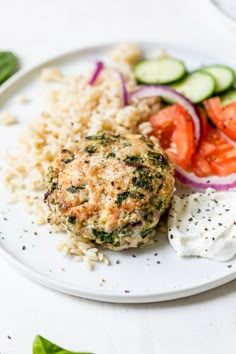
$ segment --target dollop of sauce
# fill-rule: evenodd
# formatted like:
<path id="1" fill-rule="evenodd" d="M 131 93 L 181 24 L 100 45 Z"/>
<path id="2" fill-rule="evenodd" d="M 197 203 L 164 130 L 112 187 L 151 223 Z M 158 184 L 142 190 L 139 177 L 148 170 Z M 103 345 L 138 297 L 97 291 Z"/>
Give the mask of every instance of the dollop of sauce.
<path id="1" fill-rule="evenodd" d="M 224 192 L 216 192 L 208 189 L 205 193 L 199 193 L 187 194 L 180 197 L 176 195 L 173 198 L 168 218 L 168 236 L 170 244 L 179 256 L 198 256 L 220 261 L 225 261 L 233 258 L 236 253 L 236 192 L 232 191 Z"/>

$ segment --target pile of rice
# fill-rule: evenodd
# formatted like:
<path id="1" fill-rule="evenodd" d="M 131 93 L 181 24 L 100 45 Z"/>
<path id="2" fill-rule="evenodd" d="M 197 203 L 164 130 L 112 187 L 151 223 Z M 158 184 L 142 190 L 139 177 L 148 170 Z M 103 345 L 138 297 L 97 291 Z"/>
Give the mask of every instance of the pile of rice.
<path id="1" fill-rule="evenodd" d="M 62 148 L 73 149 L 77 141 L 88 135 L 93 135 L 99 132 L 132 133 L 141 132 L 145 134 L 150 133 L 150 126 L 147 121 L 150 114 L 158 111 L 160 107 L 160 98 L 153 98 L 140 100 L 125 107 L 122 106 L 121 87 L 118 71 L 122 73 L 125 79 L 128 91 L 136 89 L 136 83 L 131 69 L 133 64 L 141 58 L 141 50 L 133 44 L 115 46 L 108 59 L 109 63 L 101 73 L 93 86 L 88 84 L 93 68 L 85 75 L 66 76 L 56 68 L 47 68 L 42 71 L 41 80 L 43 84 L 43 109 L 41 115 L 37 118 L 32 120 L 20 137 L 15 152 L 8 152 L 6 158 L 7 167 L 4 171 L 4 183 L 11 190 L 12 202 L 22 202 L 29 212 L 33 214 L 38 224 L 47 223 L 48 209 L 43 200 L 43 194 L 45 190 L 44 178 L 50 165 Z M 101 261 L 107 264 L 108 260 L 94 245 L 89 243 L 85 244 L 80 242 L 69 233 L 66 239 L 57 247 L 65 253 L 74 255 L 77 260 L 84 260 L 90 269 L 93 261 Z"/>

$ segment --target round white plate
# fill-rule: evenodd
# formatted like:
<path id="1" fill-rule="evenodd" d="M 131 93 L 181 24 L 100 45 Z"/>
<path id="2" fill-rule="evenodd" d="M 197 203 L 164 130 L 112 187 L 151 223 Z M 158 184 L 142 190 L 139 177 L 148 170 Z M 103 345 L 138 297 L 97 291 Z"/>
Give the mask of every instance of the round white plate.
<path id="1" fill-rule="evenodd" d="M 141 249 L 122 252 L 105 251 L 111 261 L 111 266 L 96 264 L 94 271 L 89 272 L 82 263 L 75 262 L 69 256 L 65 257 L 55 249 L 58 242 L 63 238 L 63 234 L 49 234 L 48 227 L 32 225 L 32 218 L 23 211 L 19 205 L 7 205 L 6 201 L 7 195 L 5 189 L 0 185 L 0 252 L 16 269 L 30 278 L 44 285 L 62 292 L 82 297 L 104 301 L 133 303 L 138 302 L 148 302 L 168 300 L 188 296 L 208 290 L 230 281 L 236 278 L 236 259 L 221 263 L 204 259 L 190 258 L 178 258 L 168 243 L 166 235 L 159 236 L 159 242 Z M 0 104 L 1 110 L 6 110 L 16 115 L 22 123 L 9 127 L 0 127 L 0 152 L 9 146 L 15 145 L 17 137 L 29 119 L 34 119 L 42 110 L 38 95 L 38 80 L 40 71 L 43 66 L 54 65 L 59 67 L 66 73 L 75 73 L 83 71 L 85 67 L 91 67 L 96 60 L 104 59 L 112 45 L 108 45 L 75 51 L 55 58 L 32 69 L 20 72 L 0 88 Z M 147 56 L 155 56 L 162 47 L 170 54 L 182 59 L 186 62 L 189 69 L 193 69 L 201 65 L 214 62 L 225 63 L 233 66 L 235 61 L 224 61 L 217 58 L 212 59 L 207 55 L 197 53 L 172 45 L 153 43 L 141 43 L 143 49 Z M 28 96 L 31 101 L 26 105 L 19 104 L 16 98 L 22 94 Z"/>

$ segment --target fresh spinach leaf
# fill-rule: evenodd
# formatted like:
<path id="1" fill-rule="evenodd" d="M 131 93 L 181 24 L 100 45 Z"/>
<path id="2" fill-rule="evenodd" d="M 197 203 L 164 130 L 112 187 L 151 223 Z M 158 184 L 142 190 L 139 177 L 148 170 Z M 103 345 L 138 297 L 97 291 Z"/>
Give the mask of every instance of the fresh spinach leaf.
<path id="1" fill-rule="evenodd" d="M 18 68 L 18 61 L 15 55 L 11 52 L 0 52 L 0 84 L 1 84 L 14 74 Z"/>
<path id="2" fill-rule="evenodd" d="M 37 335 L 33 343 L 33 354 L 91 354 L 93 353 L 77 352 L 73 352 L 62 348 L 46 339 L 41 336 Z"/>

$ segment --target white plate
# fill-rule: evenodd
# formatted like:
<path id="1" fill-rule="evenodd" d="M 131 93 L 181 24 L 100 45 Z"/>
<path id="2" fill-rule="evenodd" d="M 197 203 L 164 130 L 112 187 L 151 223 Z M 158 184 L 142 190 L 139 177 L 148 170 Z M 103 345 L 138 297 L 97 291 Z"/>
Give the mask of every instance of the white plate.
<path id="1" fill-rule="evenodd" d="M 0 216 L 1 229 L 0 240 L 0 252 L 16 269 L 32 279 L 44 285 L 62 292 L 82 297 L 104 301 L 117 302 L 150 302 L 174 299 L 199 293 L 226 283 L 236 278 L 236 259 L 226 263 L 219 263 L 209 260 L 193 258 L 178 258 L 168 243 L 166 236 L 160 237 L 158 243 L 141 249 L 122 252 L 105 251 L 111 261 L 112 267 L 98 264 L 93 272 L 87 271 L 83 264 L 75 262 L 69 257 L 65 257 L 54 249 L 63 235 L 49 234 L 47 226 L 38 227 L 31 223 L 31 217 L 25 213 L 18 205 L 6 205 L 6 192 L 0 187 L 1 198 L 0 205 L 2 212 Z M 102 59 L 110 48 L 110 45 L 79 50 L 57 57 L 30 70 L 23 71 L 17 74 L 2 87 L 0 93 L 0 106 L 2 110 L 8 110 L 19 117 L 21 124 L 10 127 L 1 127 L 0 132 L 1 150 L 13 145 L 18 135 L 27 121 L 34 118 L 42 109 L 37 95 L 38 91 L 38 79 L 41 68 L 46 65 L 55 65 L 59 67 L 66 73 L 75 73 L 93 65 L 96 60 Z M 235 61 L 223 61 L 218 58 L 210 59 L 208 55 L 199 54 L 173 45 L 148 43 L 142 43 L 143 48 L 147 55 L 156 55 L 158 49 L 163 48 L 173 55 L 184 60 L 187 64 L 188 68 L 192 69 L 200 65 L 215 62 L 226 63 L 233 65 Z M 31 103 L 24 105 L 17 103 L 16 97 L 22 94 L 28 96 L 32 99 Z M 23 228 L 29 231 L 24 233 Z M 26 250 L 21 250 L 24 245 Z M 115 263 L 119 260 L 120 264 Z"/>
<path id="2" fill-rule="evenodd" d="M 229 25 L 231 25 L 232 29 L 236 30 L 236 7 L 235 0 L 210 0 L 209 2 L 211 6 L 214 10 L 217 16 L 218 15 L 219 16 L 219 20 L 223 19 Z"/>

